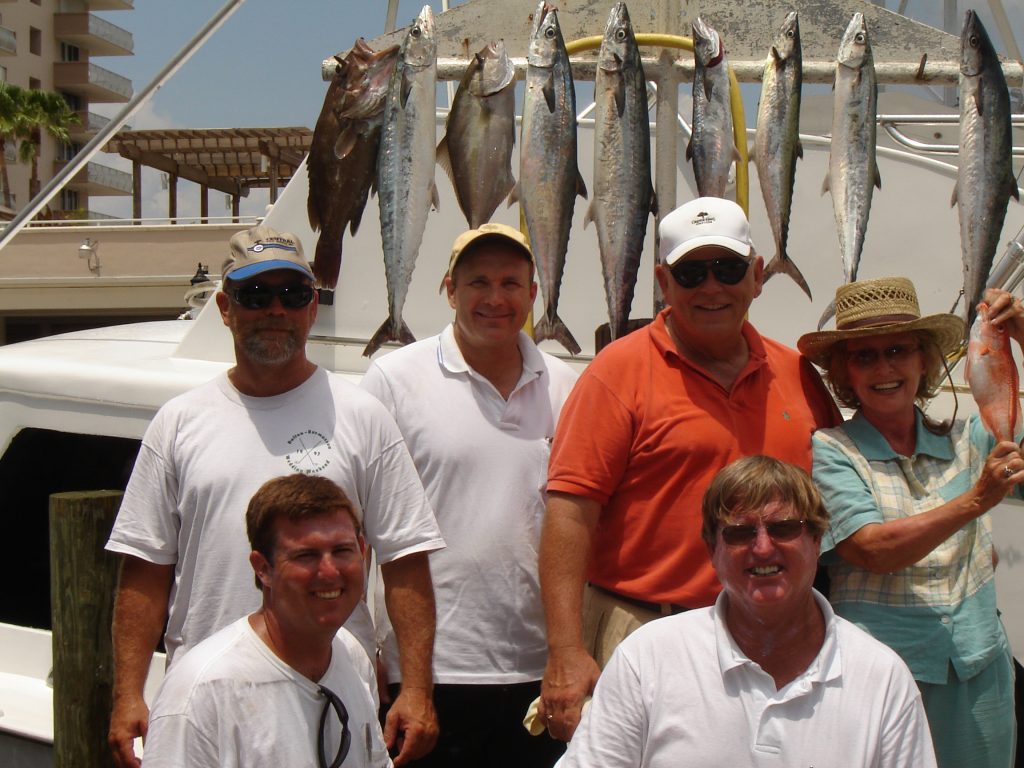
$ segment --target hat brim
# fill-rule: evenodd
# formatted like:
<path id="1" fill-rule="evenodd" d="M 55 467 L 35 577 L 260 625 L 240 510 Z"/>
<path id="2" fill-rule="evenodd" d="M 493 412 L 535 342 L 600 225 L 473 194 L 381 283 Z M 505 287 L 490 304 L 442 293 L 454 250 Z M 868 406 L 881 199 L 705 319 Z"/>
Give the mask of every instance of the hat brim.
<path id="1" fill-rule="evenodd" d="M 225 279 L 238 280 L 244 280 L 269 271 L 284 269 L 298 272 L 313 280 L 313 273 L 308 268 L 304 268 L 292 261 L 286 260 L 267 260 L 245 265 L 230 271 L 224 275 Z"/>
<path id="2" fill-rule="evenodd" d="M 930 333 L 944 356 L 948 356 L 959 348 L 965 336 L 965 322 L 959 317 L 952 314 L 938 314 L 923 317 L 912 321 L 892 323 L 845 330 L 821 331 L 805 334 L 797 341 L 797 348 L 806 357 L 823 369 L 828 367 L 833 346 L 837 343 L 848 340 L 889 334 L 922 331 Z"/>
<path id="3" fill-rule="evenodd" d="M 701 248 L 712 246 L 722 247 L 745 259 L 750 259 L 754 252 L 753 248 L 750 244 L 734 238 L 718 235 L 710 235 L 690 239 L 682 243 L 668 253 L 665 259 L 666 266 L 672 266 L 692 252 Z"/>

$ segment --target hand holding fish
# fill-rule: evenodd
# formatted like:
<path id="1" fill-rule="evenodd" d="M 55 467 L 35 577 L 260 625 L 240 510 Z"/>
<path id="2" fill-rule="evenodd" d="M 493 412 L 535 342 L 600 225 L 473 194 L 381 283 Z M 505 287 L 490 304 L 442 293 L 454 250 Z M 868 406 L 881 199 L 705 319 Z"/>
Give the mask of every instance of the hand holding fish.
<path id="1" fill-rule="evenodd" d="M 997 329 L 1005 324 L 1007 334 L 1024 349 L 1024 303 L 1007 291 L 995 288 L 990 288 L 985 291 L 984 303 L 988 304 L 990 321 Z"/>
<path id="2" fill-rule="evenodd" d="M 550 649 L 541 691 L 541 702 L 537 712 L 547 726 L 550 737 L 569 742 L 580 721 L 583 705 L 587 695 L 592 694 L 600 671 L 595 661 L 583 646 Z"/>
<path id="3" fill-rule="evenodd" d="M 981 474 L 973 489 L 978 506 L 984 511 L 989 510 L 1004 499 L 1018 483 L 1024 481 L 1024 459 L 1017 444 L 1009 441 L 1000 441 L 993 449 L 987 458 Z"/>

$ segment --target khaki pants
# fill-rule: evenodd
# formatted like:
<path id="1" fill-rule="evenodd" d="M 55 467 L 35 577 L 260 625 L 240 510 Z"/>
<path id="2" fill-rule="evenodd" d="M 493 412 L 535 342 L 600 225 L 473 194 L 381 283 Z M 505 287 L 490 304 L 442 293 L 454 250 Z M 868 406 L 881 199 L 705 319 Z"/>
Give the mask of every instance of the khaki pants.
<path id="1" fill-rule="evenodd" d="M 648 622 L 661 617 L 660 613 L 642 608 L 617 599 L 586 584 L 584 594 L 583 613 L 585 646 L 599 666 L 603 669 L 617 645 L 631 633 Z"/>

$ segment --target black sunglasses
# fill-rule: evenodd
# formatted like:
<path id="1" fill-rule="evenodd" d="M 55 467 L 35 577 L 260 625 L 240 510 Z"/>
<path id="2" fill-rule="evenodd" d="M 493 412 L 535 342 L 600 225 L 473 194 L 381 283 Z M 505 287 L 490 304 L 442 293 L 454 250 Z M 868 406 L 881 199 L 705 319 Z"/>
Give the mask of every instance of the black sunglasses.
<path id="1" fill-rule="evenodd" d="M 298 309 L 308 306 L 312 301 L 314 294 L 314 288 L 307 283 L 295 283 L 277 287 L 256 283 L 252 283 L 230 290 L 230 296 L 235 302 L 246 309 L 253 310 L 265 309 L 271 305 L 276 296 L 279 300 L 282 306 L 287 309 Z"/>
<path id="2" fill-rule="evenodd" d="M 764 523 L 765 531 L 773 541 L 789 541 L 795 539 L 803 532 L 806 522 L 802 519 L 791 519 Z M 749 545 L 756 540 L 758 533 L 758 526 L 745 524 L 741 525 L 726 525 L 721 527 L 722 540 L 728 545 L 733 546 Z"/>
<path id="3" fill-rule="evenodd" d="M 713 273 L 717 281 L 724 285 L 736 285 L 744 278 L 750 265 L 749 261 L 737 256 L 730 256 L 704 260 L 681 260 L 669 268 L 674 279 L 681 287 L 689 289 L 695 288 L 705 281 L 709 272 Z"/>
<path id="4" fill-rule="evenodd" d="M 321 685 L 318 690 L 327 698 L 320 716 L 318 732 L 318 768 L 337 768 L 345 761 L 351 745 L 351 732 L 348 725 L 349 717 L 347 710 L 339 696 L 327 688 Z M 325 751 L 325 728 L 329 711 L 332 707 L 336 713 L 342 726 L 341 739 L 337 753 L 333 760 L 328 763 Z"/>
<path id="5" fill-rule="evenodd" d="M 921 350 L 920 345 L 914 344 L 910 345 L 897 344 L 881 349 L 866 348 L 847 352 L 848 360 L 859 368 L 871 368 L 876 364 L 880 357 L 884 358 L 886 362 L 893 364 L 899 364 L 909 359 L 911 355 Z"/>

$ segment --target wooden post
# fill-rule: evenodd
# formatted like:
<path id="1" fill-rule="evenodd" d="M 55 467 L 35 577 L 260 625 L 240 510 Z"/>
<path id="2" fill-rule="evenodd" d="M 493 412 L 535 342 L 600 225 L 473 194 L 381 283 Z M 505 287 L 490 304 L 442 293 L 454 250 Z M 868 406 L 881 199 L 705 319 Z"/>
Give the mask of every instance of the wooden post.
<path id="1" fill-rule="evenodd" d="M 54 740 L 54 768 L 114 765 L 107 739 L 112 701 L 113 673 L 111 626 L 118 568 L 117 557 L 104 551 L 122 496 L 120 490 L 51 494 L 49 514 L 52 616 Z"/>

